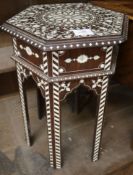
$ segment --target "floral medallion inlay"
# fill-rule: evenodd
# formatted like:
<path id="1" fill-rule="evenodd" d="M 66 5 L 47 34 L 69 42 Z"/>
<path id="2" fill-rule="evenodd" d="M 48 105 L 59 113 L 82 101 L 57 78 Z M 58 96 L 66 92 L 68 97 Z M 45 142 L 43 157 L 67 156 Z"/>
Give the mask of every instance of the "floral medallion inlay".
<path id="1" fill-rule="evenodd" d="M 45 84 L 44 80 L 37 77 L 37 86 L 42 88 L 43 90 L 45 88 Z"/>
<path id="2" fill-rule="evenodd" d="M 104 81 L 100 78 L 96 79 L 98 80 L 92 80 L 92 89 L 95 89 L 97 87 L 101 87 L 102 85 L 102 81 Z"/>
<path id="3" fill-rule="evenodd" d="M 37 37 L 47 40 L 68 39 L 99 36 L 107 36 L 111 35 L 113 36 L 117 35 L 121 35 L 122 31 L 122 27 L 124 16 L 122 13 L 116 12 L 95 6 L 89 3 L 68 3 L 64 4 L 52 4 L 38 5 L 32 6 L 23 11 L 17 15 L 6 21 L 10 24 L 36 36 Z"/>
<path id="4" fill-rule="evenodd" d="M 93 57 L 89 57 L 86 55 L 81 55 L 76 58 L 71 59 L 73 58 L 68 58 L 64 61 L 69 64 L 70 63 L 76 61 L 81 64 L 84 63 L 85 63 L 89 60 L 96 60 L 100 59 L 100 56 L 96 55 Z"/>
<path id="5" fill-rule="evenodd" d="M 62 82 L 60 85 L 60 92 L 67 91 L 65 92 L 70 92 L 71 91 L 70 86 L 71 83 L 70 82 L 66 83 L 68 82 Z"/>
<path id="6" fill-rule="evenodd" d="M 31 56 L 33 55 L 37 58 L 39 58 L 39 55 L 38 54 L 33 52 L 31 48 L 29 46 L 23 47 L 25 46 L 21 45 L 19 46 L 21 50 L 25 50 L 28 55 Z"/>

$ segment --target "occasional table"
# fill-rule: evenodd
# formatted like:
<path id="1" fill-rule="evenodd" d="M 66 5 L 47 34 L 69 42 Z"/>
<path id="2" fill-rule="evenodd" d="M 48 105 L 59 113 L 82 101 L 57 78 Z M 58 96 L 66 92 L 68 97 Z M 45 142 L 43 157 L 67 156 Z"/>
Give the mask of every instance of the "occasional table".
<path id="1" fill-rule="evenodd" d="M 99 159 L 99 151 L 101 140 L 105 104 L 109 78 L 114 73 L 118 49 L 118 45 L 125 41 L 127 38 L 128 24 L 128 19 L 126 15 L 116 12 L 95 6 L 89 3 L 67 3 L 65 4 L 58 4 L 36 5 L 30 7 L 8 20 L 0 28 L 13 36 L 14 53 L 11 59 L 15 60 L 16 64 L 21 101 L 22 111 L 24 122 L 27 144 L 31 145 L 30 126 L 24 84 L 24 80 L 31 76 L 32 76 L 44 96 L 46 103 L 47 120 L 50 161 L 51 167 L 60 168 L 62 164 L 61 153 L 61 127 L 60 104 L 63 99 L 76 88 L 81 85 L 83 85 L 92 90 L 99 96 L 99 102 L 97 114 L 97 119 L 94 140 L 93 154 L 92 158 L 94 162 Z"/>

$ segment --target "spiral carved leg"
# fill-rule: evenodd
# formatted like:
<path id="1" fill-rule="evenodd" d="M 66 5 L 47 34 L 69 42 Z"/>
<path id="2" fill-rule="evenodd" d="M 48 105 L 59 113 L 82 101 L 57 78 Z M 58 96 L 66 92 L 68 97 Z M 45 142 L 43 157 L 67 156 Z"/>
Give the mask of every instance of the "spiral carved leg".
<path id="1" fill-rule="evenodd" d="M 31 144 L 31 139 L 30 124 L 28 110 L 27 104 L 26 93 L 24 89 L 23 79 L 22 75 L 20 71 L 20 66 L 17 62 L 16 66 L 17 70 L 17 74 L 18 80 L 19 89 L 21 104 L 22 112 L 24 123 L 25 134 L 27 145 L 30 146 Z"/>
<path id="2" fill-rule="evenodd" d="M 97 120 L 95 135 L 94 146 L 93 155 L 92 159 L 94 160 L 92 161 L 97 161 L 99 157 L 100 148 L 101 140 L 102 131 L 103 125 L 103 119 L 105 106 L 106 98 L 107 91 L 108 85 L 108 79 L 110 79 L 106 76 L 104 76 L 103 79 L 101 90 L 99 105 Z"/>

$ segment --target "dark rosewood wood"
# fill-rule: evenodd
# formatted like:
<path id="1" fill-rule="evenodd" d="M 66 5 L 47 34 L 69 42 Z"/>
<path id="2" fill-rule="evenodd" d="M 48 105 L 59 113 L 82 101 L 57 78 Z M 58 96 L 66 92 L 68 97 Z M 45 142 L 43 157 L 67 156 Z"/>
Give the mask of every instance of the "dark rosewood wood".
<path id="1" fill-rule="evenodd" d="M 35 66 L 39 67 L 39 65 L 43 63 L 43 59 L 42 52 L 38 49 L 37 48 L 32 46 L 32 48 L 30 44 L 27 44 L 21 40 L 17 39 L 16 43 L 17 41 L 17 45 L 18 51 L 19 51 L 22 58 Z M 35 53 L 39 56 L 37 57 L 39 58 L 35 57 L 35 55 L 28 55 L 26 51 L 27 46 L 28 48 L 29 46 L 34 54 Z"/>
<path id="2" fill-rule="evenodd" d="M 91 48 L 87 48 L 75 49 L 64 51 L 59 51 L 59 69 L 63 69 L 63 72 L 58 74 L 63 75 L 69 75 L 73 74 L 89 72 L 100 71 L 104 71 L 104 67 L 101 67 L 101 65 L 105 63 L 106 52 L 106 48 L 105 50 L 104 47 L 95 47 Z M 40 67 L 43 63 L 43 56 L 42 51 L 37 48 L 30 45 L 31 44 L 26 44 L 26 43 L 18 39 L 17 40 L 17 47 L 20 54 L 21 58 L 39 69 L 39 70 L 43 71 Z M 49 72 L 49 76 L 52 77 L 51 66 L 52 68 L 52 52 L 47 52 Z M 82 63 L 78 62 L 78 58 L 81 56 L 87 56 L 88 58 L 88 60 L 86 62 Z M 30 48 L 32 52 L 31 56 L 30 54 L 29 56 L 26 50 Z M 70 63 L 67 63 L 68 58 L 69 59 L 71 59 Z M 114 47 L 114 50 L 116 50 L 116 47 Z M 116 58 L 114 58 L 114 61 L 116 61 Z M 99 57 L 97 58 L 95 60 L 95 57 Z M 113 54 L 116 55 L 116 54 L 117 53 Z M 37 56 L 37 57 L 35 56 L 36 54 Z"/>
<path id="3" fill-rule="evenodd" d="M 105 57 L 106 51 L 104 51 L 102 47 L 93 47 L 95 48 L 78 49 L 71 50 L 67 51 L 64 51 L 64 54 L 61 55 L 59 59 L 59 64 L 60 68 L 64 68 L 64 72 L 61 74 L 70 74 L 76 72 L 81 72 L 90 71 L 103 70 L 103 68 L 100 68 L 100 64 L 104 63 L 105 61 Z M 79 64 L 78 61 L 73 61 L 73 59 L 77 59 L 80 55 L 84 55 L 92 58 L 90 59 L 84 63 Z M 66 61 L 68 58 L 72 59 L 71 63 L 66 63 Z M 96 60 L 93 58 L 96 56 L 100 57 Z"/>

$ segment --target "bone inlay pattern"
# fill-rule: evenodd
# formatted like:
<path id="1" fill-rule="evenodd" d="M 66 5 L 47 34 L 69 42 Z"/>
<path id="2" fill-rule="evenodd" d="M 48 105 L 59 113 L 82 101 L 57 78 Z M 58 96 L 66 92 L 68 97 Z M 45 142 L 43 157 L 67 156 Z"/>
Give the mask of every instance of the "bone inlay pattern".
<path id="1" fill-rule="evenodd" d="M 81 55 L 77 58 L 71 59 L 72 58 L 68 58 L 64 61 L 69 64 L 72 62 L 76 62 L 75 61 L 81 64 L 88 62 L 88 60 L 96 60 L 100 59 L 100 56 L 96 55 L 93 57 L 89 57 L 86 55 Z"/>
<path id="2" fill-rule="evenodd" d="M 105 106 L 106 97 L 108 85 L 108 79 L 110 79 L 106 76 L 104 76 L 103 79 L 100 97 L 99 108 L 97 119 L 96 131 L 95 135 L 94 150 L 93 157 L 93 161 L 94 161 L 98 160 L 99 156 L 100 145 L 101 139 L 101 135 L 103 123 L 104 110 Z M 105 64 L 104 69 L 106 70 L 110 70 L 111 63 L 113 50 L 113 46 L 109 46 L 111 47 L 107 47 L 106 53 Z"/>
<path id="3" fill-rule="evenodd" d="M 54 4 L 40 5 L 32 6 L 17 15 L 12 18 L 8 20 L 8 23 L 16 26 L 25 31 L 35 35 L 35 36 L 48 40 L 65 39 L 69 39 L 85 37 L 100 36 L 115 35 L 119 35 L 122 33 L 122 29 L 123 19 L 124 18 L 123 14 L 102 8 L 91 5 L 93 4 L 87 3 L 68 3 L 64 4 Z"/>
<path id="4" fill-rule="evenodd" d="M 50 4 L 34 5 L 29 7 L 8 20 L 0 26 L 2 30 L 10 34 L 13 38 L 14 54 L 11 58 L 16 62 L 18 80 L 24 124 L 27 144 L 31 144 L 29 119 L 27 107 L 27 103 L 24 85 L 24 80 L 30 76 L 34 79 L 42 94 L 45 98 L 47 118 L 48 138 L 50 161 L 50 166 L 58 169 L 61 168 L 62 163 L 61 150 L 61 112 L 60 108 L 61 102 L 69 94 L 78 87 L 83 85 L 90 90 L 92 90 L 98 95 L 99 101 L 93 151 L 93 161 L 96 161 L 99 157 L 102 130 L 105 104 L 108 85 L 109 76 L 113 74 L 115 70 L 117 52 L 118 48 L 117 45 L 122 43 L 127 39 L 128 29 L 128 16 L 121 13 L 102 8 L 89 3 L 61 3 L 59 4 Z"/>
<path id="5" fill-rule="evenodd" d="M 54 118 L 54 126 L 55 142 L 55 155 L 56 167 L 57 169 L 61 168 L 61 141 L 60 138 L 61 140 L 61 135 L 60 131 L 61 133 L 60 124 L 60 99 L 59 95 L 60 91 L 59 83 L 53 83 L 53 102 Z M 59 56 L 58 52 L 52 52 L 52 65 L 53 71 L 52 69 L 53 77 L 57 77 L 59 74 Z"/>
<path id="6" fill-rule="evenodd" d="M 54 146 L 53 142 L 52 127 L 51 109 L 50 96 L 49 85 L 46 81 L 45 84 L 45 96 L 46 106 L 47 120 L 48 134 L 49 151 L 50 159 L 50 166 L 53 167 L 54 167 L 54 151 L 53 153 L 54 149 L 53 146 Z"/>
<path id="7" fill-rule="evenodd" d="M 23 118 L 24 122 L 24 126 L 26 139 L 27 145 L 30 146 L 31 144 L 31 137 L 30 128 L 29 117 L 27 107 L 26 101 L 26 97 L 24 93 L 25 93 L 23 85 L 23 81 L 22 76 L 23 76 L 21 72 L 22 69 L 20 64 L 18 63 L 16 63 L 17 73 L 18 81 L 19 89 L 21 104 Z"/>
<path id="8" fill-rule="evenodd" d="M 13 38 L 13 50 L 15 55 L 18 56 L 19 56 L 19 51 L 18 53 L 17 45 L 16 38 Z"/>
<path id="9" fill-rule="evenodd" d="M 31 48 L 28 46 L 24 47 L 22 44 L 18 47 L 22 50 L 26 50 L 24 51 L 30 56 L 34 55 L 36 58 L 39 58 L 39 55 L 37 53 L 33 52 Z"/>
<path id="10" fill-rule="evenodd" d="M 55 155 L 56 167 L 57 169 L 61 168 L 61 142 L 60 138 L 61 140 L 60 125 L 60 107 L 59 92 L 59 83 L 54 83 L 53 88 L 53 98 L 54 114 L 54 128 L 55 134 L 54 132 L 55 136 Z"/>
<path id="11" fill-rule="evenodd" d="M 44 74 L 48 75 L 48 61 L 47 52 L 43 52 L 42 55 L 43 53 L 43 64 L 40 65 L 41 70 L 45 73 Z"/>
<path id="12" fill-rule="evenodd" d="M 51 119 L 51 115 L 50 108 L 51 110 L 50 97 L 49 87 L 48 83 L 39 77 L 38 76 L 36 81 L 38 86 L 38 87 L 45 91 L 46 110 L 47 114 L 47 118 L 48 136 L 49 151 L 50 159 L 50 166 L 53 167 L 54 167 L 54 161 L 53 156 L 54 158 L 53 149 L 54 151 L 53 144 L 52 128 L 51 123 L 52 123 Z M 32 75 L 32 72 L 28 72 L 23 66 L 17 63 L 17 71 L 19 87 L 20 94 L 22 107 L 22 111 L 24 120 L 24 124 L 26 136 L 27 144 L 30 145 L 30 133 L 29 118 L 27 110 L 27 105 L 26 107 L 25 100 L 26 100 L 24 96 L 23 84 L 22 84 L 25 79 L 29 76 Z M 45 68 L 47 68 L 48 67 L 47 62 L 47 54 L 43 53 L 44 57 L 43 62 L 44 60 Z M 48 74 L 48 72 L 44 72 L 47 74 Z M 47 69 L 46 69 L 47 71 L 49 70 Z"/>
<path id="13" fill-rule="evenodd" d="M 42 79 L 41 78 L 38 85 L 44 90 L 45 90 L 45 98 L 46 106 L 47 120 L 48 136 L 49 151 L 50 159 L 50 166 L 53 167 L 54 167 L 54 147 L 53 140 L 52 125 L 52 116 L 51 109 L 50 94 L 49 86 L 48 82 L 47 82 Z M 43 52 L 42 55 L 43 53 L 43 64 L 39 67 L 43 70 L 44 74 L 48 75 L 48 63 L 47 52 Z"/>
<path id="14" fill-rule="evenodd" d="M 93 161 L 97 161 L 99 157 L 100 144 L 101 140 L 101 136 L 103 124 L 103 118 L 105 106 L 106 97 L 108 84 L 108 79 L 110 79 L 106 76 L 104 76 L 103 79 L 101 91 L 100 98 L 99 107 L 97 119 L 96 130 L 94 144 L 93 157 Z"/>
<path id="15" fill-rule="evenodd" d="M 96 95 L 100 95 L 102 84 L 103 80 L 103 76 L 98 76 L 97 78 L 95 77 L 87 79 L 83 79 L 70 81 L 62 82 L 60 84 L 60 101 L 62 101 L 71 93 L 81 85 L 82 85 L 89 89 L 89 90 L 93 90 L 94 91 Z"/>
<path id="16" fill-rule="evenodd" d="M 105 62 L 104 70 L 110 70 L 112 57 L 113 50 L 113 46 L 109 46 L 111 47 L 107 47 L 106 53 Z"/>

